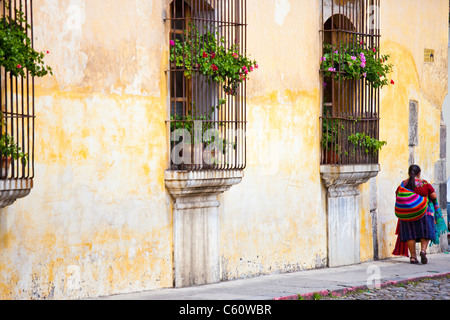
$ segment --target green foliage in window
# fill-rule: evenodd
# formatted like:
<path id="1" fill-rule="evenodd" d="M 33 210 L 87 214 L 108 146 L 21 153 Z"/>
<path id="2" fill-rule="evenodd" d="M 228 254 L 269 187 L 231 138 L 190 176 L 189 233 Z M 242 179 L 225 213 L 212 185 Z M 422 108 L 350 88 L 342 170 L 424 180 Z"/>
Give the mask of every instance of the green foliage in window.
<path id="1" fill-rule="evenodd" d="M 257 62 L 251 60 L 244 55 L 239 53 L 240 49 L 238 42 L 234 43 L 228 49 L 225 37 L 219 37 L 218 31 L 214 34 L 206 30 L 202 35 L 193 24 L 189 24 L 189 30 L 185 30 L 183 42 L 177 39 L 170 41 L 170 61 L 175 62 L 176 66 L 184 69 L 184 73 L 186 77 L 190 78 L 195 70 L 206 76 L 211 80 L 222 84 L 226 94 L 236 95 L 239 84 L 247 80 L 249 73 L 258 68 Z"/>
<path id="2" fill-rule="evenodd" d="M 365 153 L 368 154 L 371 152 L 375 155 L 383 146 L 387 144 L 387 142 L 385 141 L 380 141 L 377 139 L 369 136 L 364 133 L 359 133 L 359 132 L 349 136 L 348 139 L 355 147 L 360 147 L 364 148 Z"/>
<path id="3" fill-rule="evenodd" d="M 19 76 L 26 77 L 26 69 L 31 76 L 43 77 L 49 73 L 52 74 L 52 68 L 44 64 L 44 53 L 34 50 L 32 46 L 32 42 L 28 35 L 28 31 L 31 27 L 26 20 L 23 12 L 19 10 L 15 10 L 15 18 L 7 16 L 0 18 L 0 65 L 4 67 L 7 72 L 14 76 Z"/>
<path id="4" fill-rule="evenodd" d="M 394 65 L 386 63 L 391 55 L 381 55 L 378 59 L 379 48 L 366 46 L 363 41 L 353 44 L 342 43 L 338 46 L 329 44 L 324 44 L 324 54 L 321 60 L 321 69 L 326 77 L 329 77 L 335 73 L 335 79 L 340 80 L 353 79 L 357 80 L 364 79 L 375 88 L 381 88 L 390 84 L 395 84 L 394 80 L 390 79 L 389 75 L 392 71 Z"/>

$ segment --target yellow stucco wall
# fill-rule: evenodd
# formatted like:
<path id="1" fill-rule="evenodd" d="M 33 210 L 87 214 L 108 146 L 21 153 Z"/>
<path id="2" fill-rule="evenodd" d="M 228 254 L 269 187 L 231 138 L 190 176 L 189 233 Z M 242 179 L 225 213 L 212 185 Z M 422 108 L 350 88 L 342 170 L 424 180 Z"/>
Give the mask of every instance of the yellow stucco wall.
<path id="1" fill-rule="evenodd" d="M 53 67 L 54 76 L 36 80 L 36 174 L 34 187 L 30 195 L 0 213 L 0 299 L 29 299 L 74 298 L 172 286 L 172 223 L 170 199 L 163 184 L 167 158 L 165 123 L 167 110 L 165 72 L 167 57 L 165 30 L 161 15 L 163 4 L 159 1 L 112 1 L 34 0 L 35 41 L 38 49 L 51 51 L 45 60 Z"/>
<path id="2" fill-rule="evenodd" d="M 382 38 L 382 50 L 392 55 L 391 60 L 395 67 L 392 76 L 396 84 L 382 90 L 380 138 L 388 141 L 388 145 L 383 149 L 380 155 L 380 161 L 382 169 L 377 179 L 378 193 L 378 216 L 380 258 L 390 257 L 395 244 L 396 237 L 394 236 L 397 220 L 393 215 L 393 207 L 395 200 L 394 193 L 401 180 L 407 178 L 409 150 L 408 145 L 408 116 L 409 100 L 418 101 L 419 111 L 419 144 L 415 149 L 415 162 L 422 168 L 422 178 L 434 183 L 434 165 L 439 159 L 439 126 L 441 122 L 441 112 L 447 89 L 448 5 L 447 1 L 407 1 L 401 0 L 394 3 L 383 1 L 381 8 Z M 435 49 L 435 63 L 424 62 L 424 49 Z M 401 16 L 408 19 L 397 19 Z"/>
<path id="3" fill-rule="evenodd" d="M 51 51 L 46 61 L 54 68 L 54 76 L 36 80 L 36 175 L 31 195 L 0 211 L 0 299 L 45 299 L 76 298 L 169 287 L 173 284 L 171 199 L 164 185 L 164 171 L 167 167 L 168 152 L 165 122 L 168 110 L 166 69 L 168 56 L 167 31 L 162 14 L 168 1 L 136 0 L 34 0 L 35 43 L 38 49 Z M 327 263 L 326 191 L 320 180 L 320 78 L 319 74 L 320 42 L 320 1 L 248 0 L 248 37 L 247 50 L 261 67 L 252 75 L 247 87 L 247 165 L 243 182 L 220 196 L 221 252 L 221 272 L 224 280 L 270 273 L 325 267 Z M 382 3 L 382 50 L 392 55 L 396 85 L 382 90 L 380 137 L 389 142 L 380 153 L 381 171 L 377 178 L 378 202 L 378 239 L 381 257 L 389 257 L 394 241 L 393 194 L 398 183 L 407 174 L 408 156 L 408 103 L 410 99 L 420 102 L 420 143 L 415 155 L 425 177 L 432 181 L 434 164 L 439 158 L 439 132 L 440 110 L 447 88 L 447 2 L 442 0 L 396 0 Z M 366 262 L 374 257 L 369 202 L 369 186 L 360 186 L 361 259 Z M 424 47 L 436 49 L 436 62 L 431 65 L 423 63 Z M 406 13 L 412 19 L 401 19 Z"/>
<path id="4" fill-rule="evenodd" d="M 326 266 L 327 252 L 325 193 L 320 181 L 320 145 L 318 140 L 319 130 L 320 101 L 321 97 L 318 58 L 320 54 L 320 40 L 318 31 L 320 27 L 319 6 L 318 1 L 248 1 L 248 37 L 247 49 L 258 62 L 261 68 L 253 74 L 247 86 L 247 114 L 248 118 L 247 153 L 247 164 L 244 180 L 221 197 L 222 255 L 223 278 L 231 279 L 247 275 L 265 274 L 276 271 L 292 271 Z"/>

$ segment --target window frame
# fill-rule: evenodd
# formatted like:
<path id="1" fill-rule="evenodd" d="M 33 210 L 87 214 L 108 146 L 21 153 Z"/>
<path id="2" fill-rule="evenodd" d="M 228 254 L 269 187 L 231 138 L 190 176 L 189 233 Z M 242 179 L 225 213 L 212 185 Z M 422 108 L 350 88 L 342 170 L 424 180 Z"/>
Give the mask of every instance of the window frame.
<path id="1" fill-rule="evenodd" d="M 379 140 L 380 100 L 380 89 L 374 87 L 364 79 L 358 80 L 336 80 L 339 70 L 331 72 L 332 77 L 325 77 L 324 70 L 321 70 L 322 88 L 322 114 L 320 121 L 322 131 L 321 148 L 322 152 L 321 164 L 327 165 L 378 164 L 379 157 L 378 153 L 366 152 L 365 148 L 353 145 L 348 138 L 351 134 L 362 133 Z M 322 0 L 322 51 L 324 51 L 326 43 L 338 44 L 344 42 L 351 47 L 362 41 L 364 47 L 380 47 L 380 18 L 379 14 L 380 0 L 349 0 L 344 3 L 327 0 Z M 378 50 L 377 59 L 381 55 Z"/>
<path id="2" fill-rule="evenodd" d="M 184 73 L 187 68 L 178 68 L 169 60 L 168 78 L 169 82 L 170 120 L 167 120 L 169 129 L 170 151 L 169 170 L 193 171 L 214 170 L 243 170 L 246 166 L 246 86 L 243 82 L 234 95 L 227 95 L 221 84 L 210 81 L 194 67 L 190 70 L 191 76 L 187 77 Z M 190 30 L 189 24 L 196 26 L 198 30 L 206 30 L 212 34 L 216 34 L 217 43 L 221 37 L 225 40 L 228 49 L 234 43 L 238 43 L 241 55 L 246 53 L 246 0 L 173 0 L 169 6 L 169 14 L 167 20 L 169 24 L 169 42 L 182 33 Z M 210 137 L 206 133 L 209 129 L 216 142 L 205 141 Z M 182 26 L 184 30 L 175 28 L 176 24 Z M 174 89 L 182 90 L 180 96 Z M 182 10 L 178 10 L 177 6 L 181 6 Z M 181 13 L 181 17 L 174 14 Z"/>

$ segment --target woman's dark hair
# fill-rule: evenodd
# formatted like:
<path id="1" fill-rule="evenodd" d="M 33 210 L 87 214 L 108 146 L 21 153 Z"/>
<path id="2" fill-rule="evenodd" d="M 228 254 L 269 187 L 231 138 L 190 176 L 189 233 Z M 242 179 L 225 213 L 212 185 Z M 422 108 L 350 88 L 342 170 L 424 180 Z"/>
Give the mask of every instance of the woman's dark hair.
<path id="1" fill-rule="evenodd" d="M 415 181 L 416 175 L 418 175 L 421 171 L 420 167 L 417 165 L 411 165 L 408 170 L 409 178 L 407 185 L 405 187 L 410 190 L 414 191 L 415 187 Z"/>

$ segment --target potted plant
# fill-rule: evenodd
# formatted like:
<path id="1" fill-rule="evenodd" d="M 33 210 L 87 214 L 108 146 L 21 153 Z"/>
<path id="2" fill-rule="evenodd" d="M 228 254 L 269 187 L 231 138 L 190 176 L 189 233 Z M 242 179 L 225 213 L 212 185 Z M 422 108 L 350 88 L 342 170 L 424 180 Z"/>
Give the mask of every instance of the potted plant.
<path id="1" fill-rule="evenodd" d="M 52 70 L 51 67 L 45 65 L 43 60 L 45 55 L 43 52 L 39 52 L 34 49 L 32 45 L 32 42 L 28 35 L 30 26 L 27 22 L 23 12 L 16 9 L 14 18 L 10 16 L 5 16 L 0 19 L 0 66 L 4 67 L 5 71 L 16 77 L 19 76 L 26 77 L 26 71 L 32 76 L 43 77 L 49 73 L 52 74 Z M 50 52 L 46 51 L 47 55 Z"/>
<path id="2" fill-rule="evenodd" d="M 215 130 L 213 116 L 216 110 L 220 110 L 220 107 L 226 103 L 226 99 L 219 99 L 218 106 L 212 106 L 209 112 L 205 114 L 197 114 L 194 103 L 191 110 L 189 110 L 185 116 L 177 115 L 171 115 L 170 130 L 172 134 L 173 149 L 176 143 L 178 147 L 173 154 L 180 159 L 172 159 L 175 163 L 179 164 L 178 162 L 184 163 L 184 167 L 188 169 L 192 167 L 199 166 L 204 167 L 212 164 L 217 163 L 217 157 L 219 152 L 226 153 L 227 146 L 231 145 L 234 147 L 236 146 L 225 139 L 217 141 L 216 138 L 221 136 L 220 132 Z M 183 138 L 181 142 L 178 139 Z M 219 123 L 218 126 L 223 125 Z"/>
<path id="3" fill-rule="evenodd" d="M 240 49 L 238 43 L 233 44 L 228 47 L 225 39 L 219 36 L 218 31 L 214 34 L 207 30 L 202 34 L 198 31 L 195 25 L 191 23 L 185 33 L 183 41 L 176 39 L 170 41 L 170 61 L 175 63 L 176 67 L 181 67 L 185 69 L 184 74 L 187 78 L 191 77 L 193 72 L 198 72 L 203 75 L 207 76 L 210 81 L 221 83 L 226 94 L 233 95 L 237 95 L 237 89 L 242 82 L 248 80 L 248 74 L 258 68 L 258 63 L 239 53 Z"/>
<path id="4" fill-rule="evenodd" d="M 7 177 L 8 173 L 11 163 L 12 159 L 16 160 L 21 159 L 23 165 L 26 165 L 28 157 L 28 154 L 24 153 L 21 149 L 14 141 L 13 137 L 6 133 L 2 133 L 0 137 L 0 142 L 1 168 L 1 178 L 4 179 Z"/>
<path id="5" fill-rule="evenodd" d="M 323 160 L 324 164 L 337 164 L 340 151 L 339 138 L 339 134 L 343 133 L 345 129 L 344 125 L 340 124 L 338 119 L 330 118 L 326 116 L 322 118 L 322 140 Z"/>
<path id="6" fill-rule="evenodd" d="M 25 15 L 21 10 L 15 9 L 15 14 L 10 16 L 6 15 L 0 19 L 0 66 L 4 68 L 11 76 L 18 77 L 18 76 L 25 77 L 29 75 L 38 77 L 42 77 L 48 74 L 53 74 L 51 67 L 46 65 L 43 61 L 45 54 L 37 51 L 33 48 L 32 41 L 28 35 L 31 27 L 27 22 Z M 23 152 L 14 140 L 14 137 L 4 130 L 6 123 L 3 116 L 3 112 L 0 111 L 0 156 L 1 170 L 0 179 L 6 179 L 12 159 L 16 160 L 21 159 L 22 165 L 26 165 L 28 158 L 28 154 Z"/>
<path id="7" fill-rule="evenodd" d="M 357 80 L 364 79 L 374 88 L 381 88 L 390 84 L 395 84 L 394 80 L 389 79 L 388 75 L 392 72 L 393 65 L 387 62 L 391 55 L 381 55 L 377 57 L 379 53 L 379 48 L 366 45 L 363 41 L 355 43 L 342 43 L 338 45 L 324 44 L 324 52 L 321 61 L 321 69 L 325 77 L 330 77 L 334 74 L 335 80 L 345 80 L 352 79 Z"/>
<path id="8" fill-rule="evenodd" d="M 5 180 L 8 175 L 9 167 L 10 169 L 12 159 L 16 160 L 21 159 L 23 165 L 25 166 L 27 162 L 28 158 L 28 154 L 23 152 L 19 146 L 15 143 L 14 138 L 3 130 L 5 123 L 3 119 L 3 114 L 4 113 L 0 112 L 0 155 L 1 171 L 0 178 Z"/>
<path id="9" fill-rule="evenodd" d="M 387 144 L 387 142 L 385 141 L 381 141 L 366 134 L 364 133 L 358 132 L 354 134 L 351 134 L 348 138 L 349 141 L 356 147 L 362 147 L 366 154 L 373 153 L 371 154 L 376 155 L 383 146 Z M 355 153 L 355 149 L 353 152 Z"/>

